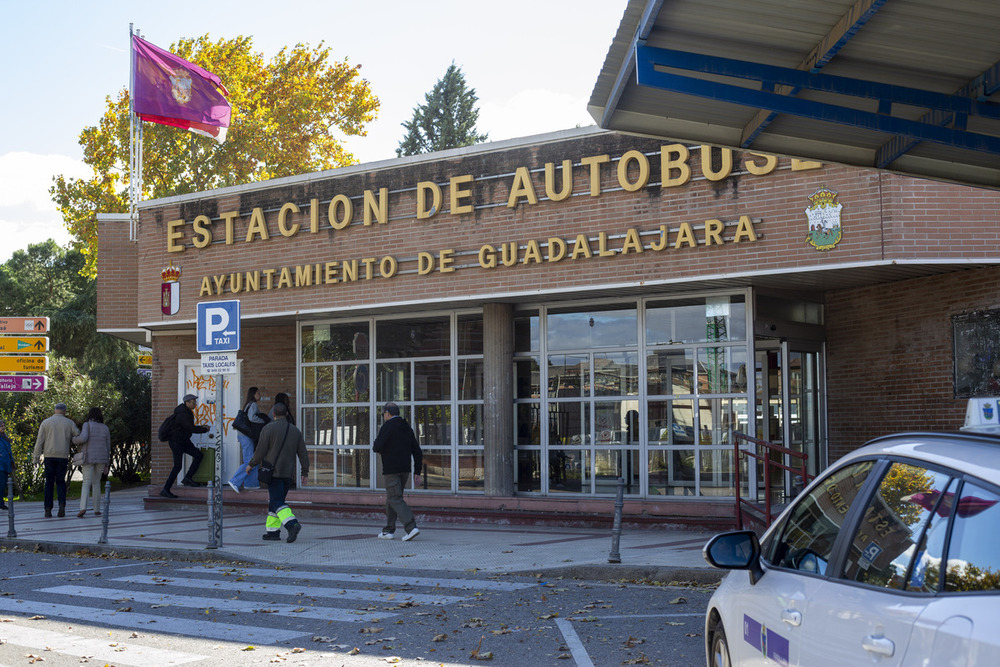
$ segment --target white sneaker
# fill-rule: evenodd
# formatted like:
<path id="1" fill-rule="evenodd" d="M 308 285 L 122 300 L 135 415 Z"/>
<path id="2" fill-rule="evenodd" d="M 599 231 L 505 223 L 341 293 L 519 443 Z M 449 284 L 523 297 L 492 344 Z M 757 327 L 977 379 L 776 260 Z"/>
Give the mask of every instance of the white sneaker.
<path id="1" fill-rule="evenodd" d="M 384 532 L 385 531 L 380 531 L 377 536 L 379 539 L 390 540 L 394 539 L 394 533 Z"/>
<path id="2" fill-rule="evenodd" d="M 415 527 L 412 530 L 402 537 L 402 541 L 407 541 L 411 540 L 417 536 L 420 532 L 419 528 Z"/>
<path id="3" fill-rule="evenodd" d="M 240 493 L 239 488 L 231 481 L 227 481 L 228 485 L 237 493 Z"/>

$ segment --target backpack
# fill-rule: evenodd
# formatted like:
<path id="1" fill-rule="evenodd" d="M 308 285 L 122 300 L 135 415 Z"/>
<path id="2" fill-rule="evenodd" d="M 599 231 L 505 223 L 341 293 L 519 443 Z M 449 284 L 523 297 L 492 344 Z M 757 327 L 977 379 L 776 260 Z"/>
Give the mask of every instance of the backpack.
<path id="1" fill-rule="evenodd" d="M 169 440 L 174 429 L 175 414 L 172 414 L 163 421 L 158 430 L 157 434 L 158 438 L 161 442 L 165 442 Z"/>

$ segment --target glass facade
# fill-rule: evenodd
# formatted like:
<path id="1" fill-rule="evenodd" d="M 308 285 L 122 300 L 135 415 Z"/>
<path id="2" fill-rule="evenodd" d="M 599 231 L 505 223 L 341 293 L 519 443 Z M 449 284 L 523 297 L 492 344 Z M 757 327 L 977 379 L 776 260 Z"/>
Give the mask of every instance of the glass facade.
<path id="1" fill-rule="evenodd" d="M 732 295 L 641 300 L 578 308 L 544 307 L 515 314 L 514 396 L 515 400 L 516 488 L 519 493 L 566 494 L 614 494 L 619 477 L 623 479 L 627 496 L 732 496 L 735 492 L 733 482 L 733 430 L 748 430 L 747 362 L 749 346 L 744 293 Z"/>
<path id="2" fill-rule="evenodd" d="M 749 349 L 746 298 L 743 292 L 718 296 L 647 299 L 569 307 L 553 305 L 515 311 L 512 379 L 516 493 L 550 495 L 614 495 L 622 477 L 627 495 L 646 497 L 674 496 L 733 497 L 733 430 L 749 431 L 747 367 Z M 484 402 L 483 321 L 482 314 L 447 314 L 414 318 L 376 318 L 346 323 L 302 324 L 301 329 L 302 424 L 311 458 L 311 482 L 317 486 L 347 489 L 377 489 L 377 458 L 370 449 L 381 421 L 378 407 L 393 400 L 414 428 L 424 453 L 423 490 L 458 493 L 484 492 Z"/>
<path id="3" fill-rule="evenodd" d="M 376 489 L 378 461 L 370 446 L 382 421 L 379 407 L 390 401 L 398 403 L 403 417 L 412 425 L 424 454 L 423 489 L 454 492 L 483 490 L 482 359 L 483 336 L 482 315 L 452 315 L 411 319 L 373 319 L 348 323 L 303 324 L 301 330 L 302 429 L 310 455 L 310 483 L 324 488 Z"/>

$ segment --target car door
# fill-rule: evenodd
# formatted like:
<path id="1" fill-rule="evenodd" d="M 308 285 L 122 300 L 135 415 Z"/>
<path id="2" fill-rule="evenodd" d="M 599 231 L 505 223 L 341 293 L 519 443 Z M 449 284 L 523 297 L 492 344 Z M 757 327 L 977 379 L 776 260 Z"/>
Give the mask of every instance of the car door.
<path id="1" fill-rule="evenodd" d="M 812 641 L 804 645 L 801 660 L 805 665 L 845 665 L 876 664 L 887 667 L 903 664 L 916 621 L 934 599 L 934 592 L 926 588 L 938 578 L 927 572 L 925 555 L 929 544 L 943 545 L 948 521 L 935 514 L 943 498 L 953 495 L 958 482 L 948 472 L 932 470 L 919 464 L 895 460 L 886 470 L 853 527 L 853 534 L 839 567 L 840 573 L 826 581 L 816 592 L 810 606 L 810 621 L 823 631 Z"/>
<path id="2" fill-rule="evenodd" d="M 729 606 L 739 617 L 741 634 L 730 638 L 735 665 L 813 665 L 804 657 L 808 652 L 803 649 L 823 636 L 823 627 L 810 621 L 810 607 L 818 592 L 826 583 L 827 571 L 841 527 L 861 489 L 875 466 L 875 461 L 867 460 L 848 464 L 836 470 L 799 497 L 765 541 L 763 559 L 766 572 L 753 586 L 744 586 Z"/>
<path id="3" fill-rule="evenodd" d="M 1000 665 L 1000 635 L 997 631 L 997 611 L 1000 606 L 1000 491 L 982 482 L 966 480 L 957 495 L 943 497 L 932 520 L 943 525 L 947 522 L 942 517 L 950 517 L 953 524 L 949 541 L 944 581 L 940 581 L 941 563 L 945 562 L 943 540 L 927 539 L 925 549 L 919 551 L 910 586 L 938 593 L 928 603 L 917 619 L 903 665 L 907 666 L 940 665 L 950 667 L 974 667 Z"/>

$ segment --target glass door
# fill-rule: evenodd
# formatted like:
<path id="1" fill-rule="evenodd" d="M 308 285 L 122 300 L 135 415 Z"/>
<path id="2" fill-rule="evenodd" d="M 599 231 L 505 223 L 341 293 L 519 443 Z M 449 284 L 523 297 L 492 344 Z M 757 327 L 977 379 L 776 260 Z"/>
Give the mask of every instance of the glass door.
<path id="1" fill-rule="evenodd" d="M 824 371 L 822 344 L 808 341 L 794 341 L 767 339 L 757 339 L 755 355 L 755 395 L 756 437 L 807 455 L 806 470 L 811 475 L 817 474 L 825 465 L 822 381 Z M 802 480 L 786 472 L 778 476 L 772 472 L 770 493 L 773 502 L 782 502 L 796 495 L 801 488 Z M 757 465 L 753 477 L 757 482 L 757 498 L 762 501 L 765 493 L 763 466 Z M 798 461 L 774 452 L 771 459 L 786 465 L 797 466 Z"/>

